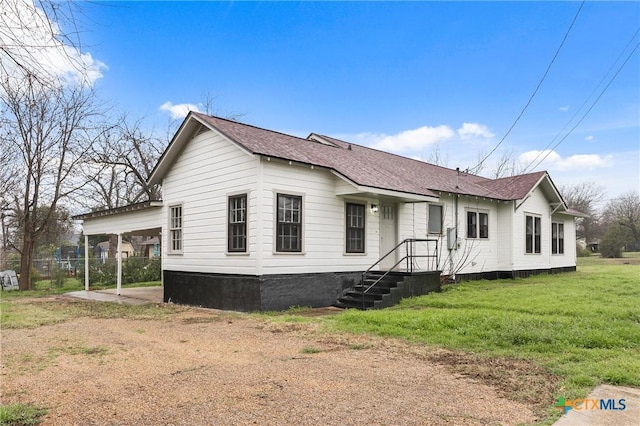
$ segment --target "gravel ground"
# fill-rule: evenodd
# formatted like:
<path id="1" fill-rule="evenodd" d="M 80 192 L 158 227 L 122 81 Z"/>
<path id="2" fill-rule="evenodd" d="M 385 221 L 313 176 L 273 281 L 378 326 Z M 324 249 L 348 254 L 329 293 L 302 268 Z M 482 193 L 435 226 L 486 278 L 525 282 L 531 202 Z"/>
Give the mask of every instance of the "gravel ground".
<path id="1" fill-rule="evenodd" d="M 31 403 L 48 409 L 43 425 L 232 425 L 245 424 L 278 425 L 290 424 L 303 425 L 514 425 L 536 421 L 535 404 L 509 399 L 509 379 L 495 380 L 497 369 L 510 367 L 502 365 L 471 367 L 475 361 L 458 354 L 430 349 L 393 340 L 360 336 L 324 334 L 314 324 L 276 323 L 241 315 L 232 315 L 194 308 L 175 314 L 164 320 L 98 319 L 83 318 L 33 329 L 2 330 L 1 403 Z M 519 378 L 514 386 L 524 386 Z"/>

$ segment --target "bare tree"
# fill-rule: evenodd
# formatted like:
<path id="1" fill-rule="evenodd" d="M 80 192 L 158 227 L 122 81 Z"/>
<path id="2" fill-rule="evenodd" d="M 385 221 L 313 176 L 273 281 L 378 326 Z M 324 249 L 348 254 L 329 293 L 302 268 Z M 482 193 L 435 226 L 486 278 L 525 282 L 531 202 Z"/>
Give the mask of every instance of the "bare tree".
<path id="1" fill-rule="evenodd" d="M 524 168 L 519 162 L 516 156 L 515 150 L 511 149 L 503 151 L 503 152 L 500 158 L 494 167 L 492 171 L 492 178 L 496 179 L 504 177 L 514 176 L 524 172 Z"/>
<path id="2" fill-rule="evenodd" d="M 156 163 L 166 146 L 166 142 L 154 136 L 154 131 L 143 131 L 142 120 L 131 122 L 125 116 L 107 131 L 102 133 L 97 143 L 93 145 L 91 154 L 92 162 L 86 178 L 89 183 L 84 190 L 90 195 L 84 198 L 90 201 L 83 203 L 84 207 L 91 209 L 100 208 L 113 208 L 149 200 L 157 200 L 161 198 L 161 188 L 157 185 L 149 185 L 147 181 Z"/>
<path id="3" fill-rule="evenodd" d="M 441 146 L 438 141 L 433 147 L 426 159 L 426 162 L 443 167 L 447 167 L 449 160 L 448 155 L 444 156 L 442 153 Z"/>
<path id="4" fill-rule="evenodd" d="M 16 85 L 15 76 L 0 79 L 1 100 L 0 104 L 3 127 L 1 134 L 2 145 L 8 148 L 11 166 L 20 171 L 19 179 L 15 179 L 6 198 L 13 218 L 13 224 L 20 230 L 21 240 L 10 242 L 21 254 L 20 289 L 29 289 L 31 284 L 31 262 L 38 239 L 42 237 L 56 216 L 58 204 L 87 182 L 78 178 L 81 165 L 88 159 L 89 149 L 95 138 L 95 119 L 100 116 L 93 102 L 93 93 L 85 86 L 76 86 L 59 85 L 55 87 L 42 84 L 30 74 L 24 74 L 20 85 Z"/>
<path id="5" fill-rule="evenodd" d="M 612 226 L 617 226 L 624 230 L 625 240 L 640 246 L 640 196 L 637 191 L 630 191 L 617 198 L 613 199 L 608 203 L 603 212 L 603 219 L 609 228 Z"/>
<path id="6" fill-rule="evenodd" d="M 30 76 L 44 86 L 55 86 L 61 76 L 73 80 L 92 81 L 101 75 L 102 64 L 92 58 L 90 54 L 82 53 L 78 27 L 78 18 L 82 13 L 82 4 L 74 1 L 42 0 L 0 0 L 0 74 L 7 75 L 22 74 Z"/>
<path id="7" fill-rule="evenodd" d="M 603 230 L 599 220 L 599 215 L 597 209 L 597 204 L 604 199 L 604 190 L 602 186 L 594 182 L 583 182 L 578 184 L 561 186 L 559 190 L 569 208 L 576 210 L 588 216 L 586 217 L 577 219 L 577 225 L 576 234 L 578 238 L 584 238 L 587 243 L 593 242 L 602 235 Z"/>

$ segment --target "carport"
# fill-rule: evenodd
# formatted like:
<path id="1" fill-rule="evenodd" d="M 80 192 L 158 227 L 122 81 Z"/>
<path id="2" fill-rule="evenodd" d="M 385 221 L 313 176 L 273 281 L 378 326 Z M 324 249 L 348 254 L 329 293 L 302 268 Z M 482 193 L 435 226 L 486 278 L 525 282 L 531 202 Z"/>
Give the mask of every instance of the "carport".
<path id="1" fill-rule="evenodd" d="M 117 266 L 116 273 L 116 295 L 122 295 L 122 247 L 123 235 L 148 236 L 158 236 L 162 242 L 163 206 L 162 201 L 147 201 L 118 208 L 97 211 L 74 216 L 73 219 L 82 221 L 85 249 L 84 255 L 85 259 L 84 269 L 85 273 L 85 291 L 89 291 L 89 237 L 93 235 L 117 235 L 116 261 Z M 162 249 L 160 255 L 162 259 Z"/>

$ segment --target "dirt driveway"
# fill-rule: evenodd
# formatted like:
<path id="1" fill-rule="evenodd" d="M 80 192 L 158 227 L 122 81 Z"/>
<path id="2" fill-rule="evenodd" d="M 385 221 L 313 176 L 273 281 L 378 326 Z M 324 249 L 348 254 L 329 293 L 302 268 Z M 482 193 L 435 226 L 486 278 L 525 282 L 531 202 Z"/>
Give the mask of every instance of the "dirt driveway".
<path id="1" fill-rule="evenodd" d="M 193 308 L 157 320 L 107 319 L 82 318 L 32 329 L 2 329 L 2 403 L 31 403 L 48 408 L 44 425 L 226 425 L 249 424 L 272 425 L 349 425 L 353 424 L 422 425 L 513 425 L 536 420 L 531 404 L 508 398 L 508 388 L 488 385 L 486 378 L 495 375 L 491 366 L 475 366 L 462 375 L 461 366 L 474 364 L 460 355 L 389 340 L 360 336 L 327 334 L 319 331 L 317 324 L 276 323 L 261 319 Z"/>

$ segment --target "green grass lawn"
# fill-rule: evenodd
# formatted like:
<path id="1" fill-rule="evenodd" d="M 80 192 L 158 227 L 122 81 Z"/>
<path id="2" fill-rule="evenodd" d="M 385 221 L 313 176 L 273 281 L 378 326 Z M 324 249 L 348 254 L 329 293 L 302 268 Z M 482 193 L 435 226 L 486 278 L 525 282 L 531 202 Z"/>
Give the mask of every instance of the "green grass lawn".
<path id="1" fill-rule="evenodd" d="M 615 264 L 596 257 L 580 259 L 577 272 L 552 275 L 542 275 L 524 279 L 469 282 L 446 286 L 443 292 L 404 300 L 398 306 L 384 310 L 368 311 L 350 310 L 325 320 L 331 330 L 396 337 L 419 343 L 490 357 L 516 358 L 531 361 L 561 378 L 558 397 L 572 398 L 585 397 L 593 386 L 601 383 L 640 386 L 640 268 L 638 256 L 633 255 L 631 264 Z"/>
<path id="2" fill-rule="evenodd" d="M 405 339 L 412 342 L 491 359 L 514 359 L 525 360 L 543 368 L 547 372 L 560 378 L 555 396 L 570 399 L 585 397 L 594 386 L 601 383 L 619 385 L 640 386 L 640 253 L 630 253 L 623 259 L 603 259 L 598 256 L 578 258 L 578 272 L 536 276 L 525 279 L 484 281 L 475 281 L 445 286 L 442 292 L 405 300 L 396 307 L 373 311 L 349 310 L 339 314 L 321 318 L 310 318 L 303 315 L 305 309 L 296 307 L 281 313 L 262 313 L 261 317 L 277 321 L 322 321 L 327 332 L 369 333 L 373 335 Z M 38 297 L 84 289 L 77 280 L 68 279 L 64 287 L 51 286 L 48 282 L 40 282 L 36 289 L 28 292 L 4 292 L 1 302 L 2 328 L 35 327 L 81 317 L 108 318 L 125 317 L 161 319 L 182 308 L 142 307 L 92 303 L 61 303 L 39 301 Z M 549 420 L 560 415 L 549 403 Z M 12 298 L 33 297 L 18 303 L 12 303 Z"/>
<path id="3" fill-rule="evenodd" d="M 182 309 L 176 306 L 169 309 L 159 309 L 154 305 L 128 306 L 111 303 L 95 303 L 91 302 L 79 303 L 66 303 L 62 301 L 48 301 L 46 297 L 84 289 L 84 284 L 73 278 L 68 278 L 61 287 L 52 284 L 50 280 L 43 280 L 36 282 L 34 290 L 25 291 L 4 291 L 0 293 L 0 325 L 1 329 L 14 328 L 32 328 L 83 317 L 102 318 L 115 318 L 122 317 L 148 319 L 160 319 L 168 313 Z M 158 281 L 127 284 L 122 288 L 133 287 L 157 286 L 162 284 Z M 115 285 L 107 286 L 91 286 L 92 290 L 111 288 L 115 288 Z"/>
<path id="4" fill-rule="evenodd" d="M 75 291 L 84 290 L 84 283 L 75 278 L 67 278 L 62 286 L 57 286 L 55 283 L 48 279 L 37 281 L 32 290 L 24 291 L 16 291 L 16 290 L 0 292 L 0 298 L 7 299 L 25 297 L 40 297 L 65 293 Z M 139 287 L 158 286 L 162 285 L 160 281 L 143 282 L 126 284 L 121 285 L 124 288 Z M 110 285 L 99 284 L 95 285 L 91 285 L 90 289 L 95 290 L 115 288 L 116 284 L 114 283 Z"/>

